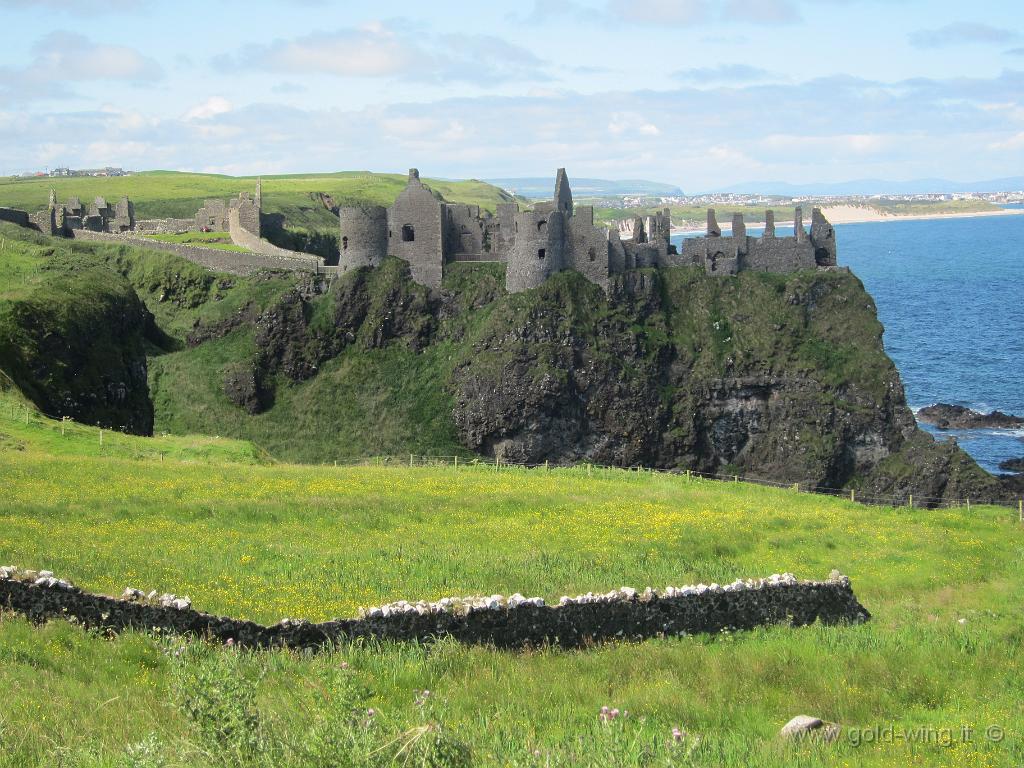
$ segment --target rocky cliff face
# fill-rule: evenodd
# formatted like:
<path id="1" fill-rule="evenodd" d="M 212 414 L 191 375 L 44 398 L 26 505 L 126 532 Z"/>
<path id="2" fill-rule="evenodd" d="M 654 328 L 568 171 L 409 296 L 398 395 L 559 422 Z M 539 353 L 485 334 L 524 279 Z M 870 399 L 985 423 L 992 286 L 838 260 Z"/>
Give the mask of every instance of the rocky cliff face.
<path id="1" fill-rule="evenodd" d="M 478 452 L 521 463 L 586 461 L 605 464 L 692 468 L 704 472 L 747 475 L 826 488 L 861 486 L 874 494 L 938 498 L 970 488 L 977 494 L 995 494 L 995 482 L 957 448 L 939 446 L 917 430 L 896 370 L 884 351 L 874 305 L 857 278 L 843 270 L 784 276 L 747 274 L 723 280 L 682 269 L 626 275 L 615 284 L 610 300 L 573 274 L 560 276 L 524 299 L 509 297 L 472 342 L 472 351 L 453 372 L 451 383 L 456 397 L 455 420 L 465 444 Z M 913 478 L 883 469 L 912 447 L 911 463 L 928 469 L 928 477 Z"/>
<path id="2" fill-rule="evenodd" d="M 0 365 L 39 408 L 51 416 L 67 416 L 79 422 L 145 435 L 153 433 L 153 409 L 147 386 L 146 336 L 157 336 L 152 317 L 130 284 L 122 276 L 106 268 L 94 267 L 53 274 L 20 298 L 0 304 Z"/>
<path id="3" fill-rule="evenodd" d="M 251 403 L 262 382 L 281 374 L 297 383 L 315 376 L 320 366 L 347 349 L 373 350 L 397 345 L 416 355 L 444 356 L 446 363 L 436 368 L 436 386 L 450 392 L 453 419 L 461 445 L 485 456 L 523 464 L 588 462 L 622 466 L 639 465 L 751 476 L 821 488 L 860 488 L 862 493 L 895 499 L 995 498 L 1002 492 L 997 482 L 954 445 L 939 445 L 917 428 L 895 367 L 885 353 L 873 301 L 855 276 L 841 269 L 784 276 L 748 273 L 723 280 L 686 268 L 631 273 L 616 279 L 610 297 L 575 273 L 561 273 L 536 290 L 509 296 L 485 274 L 462 270 L 434 299 L 409 281 L 405 263 L 390 259 L 382 269 L 358 271 L 338 281 L 329 297 L 311 301 L 309 291 L 296 290 L 255 319 L 258 358 L 254 380 L 247 369 L 229 379 L 228 391 L 239 383 Z"/>

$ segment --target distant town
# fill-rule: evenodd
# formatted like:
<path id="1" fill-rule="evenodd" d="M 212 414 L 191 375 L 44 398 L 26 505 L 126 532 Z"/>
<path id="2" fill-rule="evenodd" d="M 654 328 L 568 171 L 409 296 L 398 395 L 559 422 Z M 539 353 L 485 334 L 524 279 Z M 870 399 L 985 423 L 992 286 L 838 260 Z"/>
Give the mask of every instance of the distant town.
<path id="1" fill-rule="evenodd" d="M 62 167 L 53 169 L 48 169 L 41 171 L 28 171 L 16 175 L 17 178 L 33 178 L 50 177 L 54 178 L 71 177 L 118 177 L 131 175 L 132 173 L 121 168 L 110 167 L 90 169 L 73 169 Z"/>

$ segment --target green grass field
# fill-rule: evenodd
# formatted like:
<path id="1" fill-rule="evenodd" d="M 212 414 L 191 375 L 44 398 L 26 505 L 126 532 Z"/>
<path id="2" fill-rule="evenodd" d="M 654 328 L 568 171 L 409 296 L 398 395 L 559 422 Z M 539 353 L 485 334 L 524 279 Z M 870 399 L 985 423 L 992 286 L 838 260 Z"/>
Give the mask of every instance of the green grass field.
<path id="1" fill-rule="evenodd" d="M 0 562 L 52 570 L 88 589 L 119 594 L 126 585 L 189 594 L 197 608 L 270 622 L 286 616 L 316 619 L 354 614 L 359 606 L 395 599 L 515 591 L 547 597 L 615 587 L 722 581 L 788 570 L 804 578 L 820 578 L 839 567 L 875 618 L 865 626 L 781 628 L 564 651 L 548 649 L 511 653 L 444 642 L 435 645 L 359 644 L 314 657 L 282 652 L 249 654 L 133 632 L 111 640 L 58 621 L 36 629 L 17 617 L 0 617 L 0 765 L 6 766 L 667 765 L 747 766 L 890 765 L 1015 766 L 1022 764 L 1024 530 L 1011 510 L 988 507 L 934 511 L 865 507 L 832 498 L 657 474 L 616 471 L 495 469 L 489 466 L 300 466 L 270 463 L 247 443 L 208 437 L 128 437 L 46 420 L 10 391 L 0 394 Z M 803 712 L 843 724 L 839 743 L 784 745 L 774 736 L 783 723 Z M 932 734 L 935 744 L 886 739 L 857 746 L 849 728 Z M 608 726 L 597 721 L 602 705 L 630 711 Z M 1002 741 L 985 737 L 989 726 L 1004 728 Z"/>
<path id="2" fill-rule="evenodd" d="M 109 202 L 127 194 L 133 200 L 138 218 L 192 217 L 207 198 L 230 198 L 243 191 L 253 192 L 257 177 L 234 177 L 221 175 L 164 171 L 149 171 L 121 177 L 88 177 L 21 179 L 0 177 L 0 205 L 31 211 L 45 209 L 50 188 L 54 188 L 60 202 L 75 194 L 84 201 L 91 201 L 97 196 L 104 196 Z M 405 175 L 352 171 L 336 173 L 263 176 L 263 202 L 266 213 L 284 213 L 289 229 L 299 230 L 336 229 L 337 221 L 311 194 L 322 192 L 331 195 L 337 204 L 363 203 L 390 204 L 406 185 Z M 494 211 L 497 204 L 512 199 L 505 193 L 491 185 L 476 180 L 446 181 L 423 178 L 426 184 L 450 201 L 479 205 L 484 209 Z"/>
<path id="3" fill-rule="evenodd" d="M 236 245 L 231 241 L 230 234 L 226 232 L 186 232 L 184 233 L 170 233 L 146 235 L 148 239 L 164 242 L 194 245 L 235 252 L 247 252 L 246 248 Z"/>

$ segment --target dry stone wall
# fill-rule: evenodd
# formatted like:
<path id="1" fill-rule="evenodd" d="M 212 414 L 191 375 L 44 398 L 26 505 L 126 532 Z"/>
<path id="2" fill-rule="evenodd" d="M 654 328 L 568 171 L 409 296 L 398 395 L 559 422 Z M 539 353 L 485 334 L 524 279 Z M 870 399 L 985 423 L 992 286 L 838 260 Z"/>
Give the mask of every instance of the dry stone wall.
<path id="1" fill-rule="evenodd" d="M 272 626 L 196 612 L 188 599 L 127 588 L 121 599 L 88 593 L 46 571 L 25 571 L 9 566 L 0 568 L 0 608 L 21 614 L 36 622 L 59 618 L 73 620 L 86 627 L 113 632 L 125 630 L 157 630 L 255 648 L 315 648 L 363 638 L 403 641 L 425 641 L 448 636 L 465 643 L 493 645 L 502 648 L 520 648 L 550 644 L 574 648 L 609 640 L 629 640 L 746 629 L 777 624 L 800 626 L 818 621 L 827 624 L 864 622 L 871 616 L 857 600 L 848 579 L 835 571 L 826 581 L 799 581 L 789 573 L 760 580 L 737 581 L 724 587 L 714 584 L 638 592 L 626 587 L 607 593 L 561 598 L 558 605 L 547 606 L 542 599 L 517 595 L 444 599 L 435 603 L 402 601 L 361 611 L 360 617 L 317 623 L 286 619 Z"/>

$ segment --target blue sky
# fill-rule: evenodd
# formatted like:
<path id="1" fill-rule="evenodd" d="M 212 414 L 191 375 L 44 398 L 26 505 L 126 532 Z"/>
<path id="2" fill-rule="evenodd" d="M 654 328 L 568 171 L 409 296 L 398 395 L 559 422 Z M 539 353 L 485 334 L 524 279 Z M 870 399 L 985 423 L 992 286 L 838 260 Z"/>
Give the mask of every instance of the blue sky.
<path id="1" fill-rule="evenodd" d="M 273 173 L 366 169 L 397 172 L 416 165 L 427 175 L 458 177 L 547 176 L 561 165 L 577 176 L 654 179 L 697 191 L 748 181 L 829 182 L 868 177 L 894 179 L 942 177 L 965 181 L 1024 174 L 1024 5 L 1017 0 L 966 3 L 929 0 L 524 0 L 515 3 L 391 2 L 192 0 L 0 0 L 0 172 L 106 165 L 235 173 Z"/>

